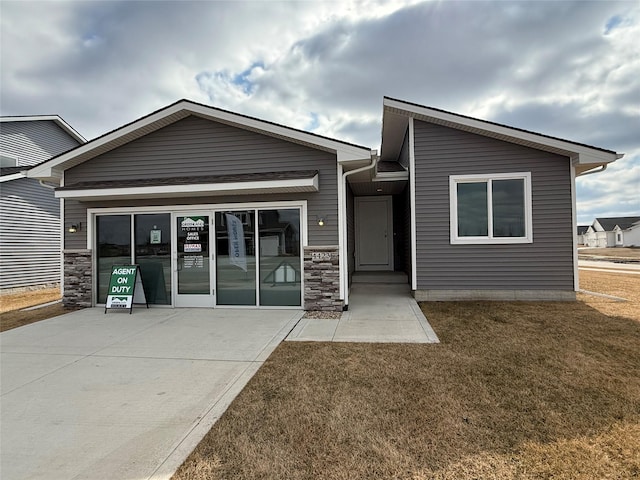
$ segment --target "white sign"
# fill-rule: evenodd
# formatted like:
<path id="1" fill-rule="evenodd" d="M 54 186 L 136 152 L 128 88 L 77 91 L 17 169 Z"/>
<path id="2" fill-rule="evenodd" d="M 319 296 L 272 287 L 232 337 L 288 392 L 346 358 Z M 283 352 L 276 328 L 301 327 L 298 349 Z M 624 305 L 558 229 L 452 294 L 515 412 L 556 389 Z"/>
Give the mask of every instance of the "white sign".
<path id="1" fill-rule="evenodd" d="M 161 244 L 161 230 L 151 230 L 150 233 L 150 244 Z"/>
<path id="2" fill-rule="evenodd" d="M 201 252 L 202 248 L 201 244 L 197 243 L 191 244 L 186 244 L 185 242 L 184 247 L 184 252 Z"/>
<path id="3" fill-rule="evenodd" d="M 237 266 L 245 272 L 247 272 L 247 266 L 245 244 L 243 226 L 241 221 L 235 215 L 229 214 L 225 214 L 228 234 L 228 241 L 229 259 L 231 264 Z"/>

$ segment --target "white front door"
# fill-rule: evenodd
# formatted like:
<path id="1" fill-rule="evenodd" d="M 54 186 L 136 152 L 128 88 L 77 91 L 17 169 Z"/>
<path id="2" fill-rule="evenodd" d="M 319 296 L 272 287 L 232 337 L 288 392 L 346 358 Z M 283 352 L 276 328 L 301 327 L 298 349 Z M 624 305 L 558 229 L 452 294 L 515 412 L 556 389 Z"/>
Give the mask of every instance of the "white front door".
<path id="1" fill-rule="evenodd" d="M 175 235 L 173 245 L 174 268 L 175 302 L 175 307 L 213 307 L 215 303 L 213 285 L 212 251 L 213 247 L 210 235 L 211 230 L 211 212 L 174 213 Z"/>
<path id="2" fill-rule="evenodd" d="M 356 250 L 356 270 L 393 270 L 393 236 L 392 213 L 392 196 L 372 196 L 370 197 L 355 197 Z"/>

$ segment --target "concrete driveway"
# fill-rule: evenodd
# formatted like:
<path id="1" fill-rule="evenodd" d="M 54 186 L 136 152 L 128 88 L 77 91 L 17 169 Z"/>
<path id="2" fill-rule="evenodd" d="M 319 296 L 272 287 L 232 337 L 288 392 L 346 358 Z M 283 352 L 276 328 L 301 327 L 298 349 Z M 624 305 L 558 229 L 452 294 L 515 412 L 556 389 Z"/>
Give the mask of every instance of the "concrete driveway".
<path id="1" fill-rule="evenodd" d="M 84 310 L 5 332 L 0 335 L 0 475 L 2 479 L 112 479 L 132 480 L 169 478 L 272 351 L 297 323 L 303 312 L 294 310 L 188 309 L 147 309 L 136 307 L 133 313 L 111 312 L 105 315 L 100 308 Z"/>

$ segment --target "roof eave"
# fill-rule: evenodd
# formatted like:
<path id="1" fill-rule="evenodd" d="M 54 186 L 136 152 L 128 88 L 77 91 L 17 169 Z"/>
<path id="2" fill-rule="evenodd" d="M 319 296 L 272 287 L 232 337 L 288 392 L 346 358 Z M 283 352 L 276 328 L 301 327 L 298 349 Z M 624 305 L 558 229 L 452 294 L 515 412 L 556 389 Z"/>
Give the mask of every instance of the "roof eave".
<path id="1" fill-rule="evenodd" d="M 346 163 L 371 159 L 372 153 L 370 149 L 320 136 L 250 117 L 185 100 L 181 100 L 171 105 L 132 122 L 61 155 L 55 157 L 33 169 L 29 176 L 36 178 L 59 178 L 61 172 L 106 152 L 189 116 L 193 115 L 293 142 L 334 153 L 339 163 Z"/>
<path id="2" fill-rule="evenodd" d="M 386 97 L 383 101 L 383 130 L 385 125 L 384 117 L 390 115 L 412 117 L 416 119 L 498 139 L 509 142 L 569 157 L 575 165 L 589 165 L 593 167 L 614 162 L 624 155 L 612 151 L 598 148 L 511 127 L 427 107 L 417 105 Z M 402 139 L 395 138 L 394 150 L 398 150 L 402 143 Z M 388 155 L 388 151 L 383 153 Z"/>

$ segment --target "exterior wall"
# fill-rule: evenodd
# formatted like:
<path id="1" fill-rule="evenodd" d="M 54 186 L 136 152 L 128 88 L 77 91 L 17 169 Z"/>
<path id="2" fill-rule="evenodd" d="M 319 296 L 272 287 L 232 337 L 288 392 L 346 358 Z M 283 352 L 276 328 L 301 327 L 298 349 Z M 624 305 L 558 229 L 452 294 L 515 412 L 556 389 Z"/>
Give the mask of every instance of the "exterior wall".
<path id="1" fill-rule="evenodd" d="M 338 221 L 329 222 L 323 227 L 317 226 L 316 217 L 338 218 L 336 156 L 330 153 L 193 116 L 177 122 L 65 171 L 65 185 L 88 181 L 108 181 L 137 178 L 170 178 L 181 176 L 236 174 L 299 170 L 319 170 L 320 192 L 296 194 L 241 195 L 152 200 L 112 201 L 82 203 L 71 200 L 65 201 L 65 225 L 78 222 L 86 223 L 86 208 L 121 206 L 209 204 L 236 202 L 307 200 L 308 226 L 308 241 L 310 245 L 336 245 L 338 241 Z M 66 233 L 65 248 L 86 248 L 86 228 L 75 234 Z"/>
<path id="2" fill-rule="evenodd" d="M 73 138 L 52 120 L 5 122 L 0 123 L 1 132 L 0 137 L 0 152 L 19 158 L 18 166 L 34 165 L 73 148 L 79 145 L 78 141 Z"/>
<path id="3" fill-rule="evenodd" d="M 640 224 L 627 229 L 623 233 L 623 241 L 625 247 L 640 247 Z"/>
<path id="4" fill-rule="evenodd" d="M 538 291 L 539 297 L 549 296 L 543 292 L 566 291 L 568 297 L 574 297 L 573 234 L 570 163 L 568 158 L 433 124 L 415 121 L 417 264 L 417 298 L 422 299 L 434 299 L 438 292 L 486 291 L 490 298 L 489 292 L 521 292 L 520 298 L 532 291 Z M 474 245 L 450 245 L 449 175 L 521 172 L 531 172 L 532 190 L 533 244 Z"/>
<path id="5" fill-rule="evenodd" d="M 0 191 L 0 289 L 5 289 L 41 285 L 58 284 L 60 280 L 60 223 L 59 219 L 60 201 L 54 197 L 54 190 L 41 186 L 37 180 L 21 178 L 1 183 Z"/>
<path id="6" fill-rule="evenodd" d="M 305 283 L 304 292 L 304 309 L 309 310 L 332 311 L 342 311 L 344 303 L 340 298 L 339 255 L 339 247 L 337 246 L 314 247 L 304 247 L 304 279 Z"/>

